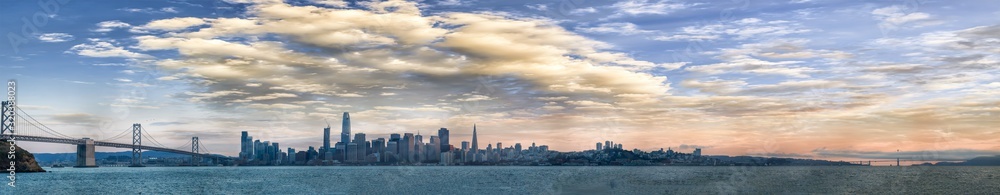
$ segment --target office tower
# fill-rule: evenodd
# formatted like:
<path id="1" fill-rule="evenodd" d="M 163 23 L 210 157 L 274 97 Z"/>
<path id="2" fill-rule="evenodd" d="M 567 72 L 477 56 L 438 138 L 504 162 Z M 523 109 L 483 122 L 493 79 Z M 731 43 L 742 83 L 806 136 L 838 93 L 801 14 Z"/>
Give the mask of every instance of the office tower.
<path id="1" fill-rule="evenodd" d="M 442 150 L 441 149 L 440 138 L 437 136 L 431 136 L 429 142 L 427 152 L 427 156 L 431 161 L 435 161 L 439 160 L 440 154 Z"/>
<path id="2" fill-rule="evenodd" d="M 404 133 L 403 137 L 402 144 L 400 144 L 400 148 L 401 158 L 404 158 L 406 162 L 413 162 L 415 161 L 414 156 L 414 147 L 415 141 L 414 134 L 410 133 Z"/>
<path id="3" fill-rule="evenodd" d="M 520 154 L 522 151 L 522 147 L 520 143 L 516 143 L 514 147 L 515 148 L 515 152 L 516 154 Z"/>
<path id="4" fill-rule="evenodd" d="M 256 161 L 260 161 L 262 158 L 263 160 L 263 152 L 264 148 L 260 140 L 254 140 L 254 155 L 253 160 Z"/>
<path id="5" fill-rule="evenodd" d="M 462 141 L 461 143 L 461 147 L 463 151 L 468 151 L 469 149 L 469 142 L 467 141 Z"/>
<path id="6" fill-rule="evenodd" d="M 299 151 L 294 155 L 295 163 L 296 164 L 305 164 L 308 160 L 308 152 L 304 151 Z"/>
<path id="7" fill-rule="evenodd" d="M 330 140 L 331 126 L 330 128 L 329 123 L 327 127 L 323 129 L 323 148 L 321 148 L 321 150 L 326 151 L 330 150 L 331 145 Z"/>
<path id="8" fill-rule="evenodd" d="M 548 152 L 549 147 L 546 145 L 542 145 L 538 147 L 539 152 Z"/>
<path id="9" fill-rule="evenodd" d="M 694 157 L 700 157 L 702 152 L 701 149 L 702 148 L 696 148 L 693 153 Z"/>
<path id="10" fill-rule="evenodd" d="M 368 147 L 366 143 L 366 138 L 364 133 L 359 133 L 355 134 L 354 142 L 357 146 L 355 153 L 356 157 L 356 158 L 359 162 L 363 162 L 367 153 L 366 147 L 367 148 Z"/>
<path id="11" fill-rule="evenodd" d="M 497 142 L 496 147 L 496 153 L 501 153 L 502 148 L 502 144 L 501 142 Z"/>
<path id="12" fill-rule="evenodd" d="M 309 147 L 307 151 L 307 156 L 306 161 L 311 161 L 309 160 L 317 159 L 318 157 L 318 153 L 313 146 L 309 146 Z"/>
<path id="13" fill-rule="evenodd" d="M 273 148 L 272 155 L 272 164 L 276 165 L 279 164 L 280 160 L 280 153 L 281 153 L 279 145 L 277 142 L 273 142 L 275 143 L 272 143 Z"/>
<path id="14" fill-rule="evenodd" d="M 474 151 L 478 152 L 478 148 L 477 133 L 476 126 L 474 123 L 474 128 L 471 146 L 473 151 Z"/>
<path id="15" fill-rule="evenodd" d="M 343 114 L 342 125 L 341 142 L 345 144 L 350 143 L 351 128 L 350 123 L 350 117 L 348 112 L 344 112 Z"/>
<path id="16" fill-rule="evenodd" d="M 377 157 L 377 162 L 386 162 L 386 140 L 383 138 L 379 138 L 372 141 L 372 149 L 371 153 L 376 154 L 378 158 Z"/>
<path id="17" fill-rule="evenodd" d="M 387 144 L 387 154 L 385 158 L 387 163 L 388 162 L 394 162 L 398 161 L 398 152 L 399 154 L 398 147 L 398 142 L 396 141 L 389 141 Z"/>
<path id="18" fill-rule="evenodd" d="M 611 146 L 611 142 L 609 141 L 605 141 L 604 145 L 605 147 L 603 148 L 608 149 L 609 149 L 613 146 Z"/>
<path id="19" fill-rule="evenodd" d="M 241 141 L 239 157 L 242 160 L 246 160 L 247 158 L 247 146 L 249 143 L 247 142 L 248 132 L 246 131 L 242 131 L 241 134 Z"/>
<path id="20" fill-rule="evenodd" d="M 438 130 L 438 137 L 440 138 L 441 152 L 445 152 L 449 147 L 447 146 L 450 145 L 449 139 L 450 135 L 449 134 L 449 130 L 445 128 L 442 128 Z"/>
<path id="21" fill-rule="evenodd" d="M 418 130 L 418 134 L 414 136 L 415 140 L 414 145 L 414 157 L 416 161 L 416 162 L 420 162 L 424 160 L 425 160 L 424 152 L 426 149 L 424 146 L 423 139 L 422 141 L 423 136 L 419 134 Z"/>
<path id="22" fill-rule="evenodd" d="M 492 157 L 493 153 L 492 146 L 492 144 L 488 144 L 487 148 L 486 149 L 486 158 L 481 159 L 484 161 L 488 161 L 493 160 L 489 158 Z"/>
<path id="23" fill-rule="evenodd" d="M 596 145 L 596 149 L 594 150 L 602 150 L 602 144 L 601 142 L 597 142 Z"/>
<path id="24" fill-rule="evenodd" d="M 293 148 L 289 147 L 288 149 L 287 147 L 287 155 L 288 155 L 286 159 L 286 164 L 290 164 L 291 165 L 296 163 L 296 152 Z"/>
<path id="25" fill-rule="evenodd" d="M 358 154 L 357 156 L 358 148 L 358 144 L 353 142 L 346 145 L 346 157 L 345 162 L 357 162 L 357 160 Z"/>
<path id="26" fill-rule="evenodd" d="M 346 159 L 345 154 L 346 156 L 347 144 L 349 143 L 345 143 L 339 142 L 337 143 L 336 143 L 334 152 L 332 152 L 330 160 L 332 160 L 345 161 Z"/>
<path id="27" fill-rule="evenodd" d="M 273 150 L 273 146 L 270 143 L 270 141 L 263 141 L 262 143 L 262 147 L 261 147 L 263 151 L 260 152 L 264 155 L 262 155 L 261 162 L 263 164 L 268 164 L 271 160 L 271 156 L 270 152 Z"/>

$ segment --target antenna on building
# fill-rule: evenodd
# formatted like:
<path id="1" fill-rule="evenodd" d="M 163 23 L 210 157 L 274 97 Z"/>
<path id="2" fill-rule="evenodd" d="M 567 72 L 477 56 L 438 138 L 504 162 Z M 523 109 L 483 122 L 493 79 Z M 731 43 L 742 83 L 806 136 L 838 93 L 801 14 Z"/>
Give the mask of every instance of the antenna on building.
<path id="1" fill-rule="evenodd" d="M 330 124 L 326 118 L 324 118 L 324 120 L 328 126 L 326 127 L 329 128 L 330 128 Z"/>

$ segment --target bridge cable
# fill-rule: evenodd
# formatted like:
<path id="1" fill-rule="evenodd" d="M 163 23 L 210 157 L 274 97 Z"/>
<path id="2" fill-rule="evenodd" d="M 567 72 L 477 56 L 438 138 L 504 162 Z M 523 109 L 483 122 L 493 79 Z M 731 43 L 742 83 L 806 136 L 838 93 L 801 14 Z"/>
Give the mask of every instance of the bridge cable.
<path id="1" fill-rule="evenodd" d="M 54 131 L 49 134 L 51 134 L 53 133 L 66 138 L 75 139 L 75 138 L 60 133 L 50 128 L 43 124 L 21 109 L 19 107 L 15 106 L 16 110 L 19 111 L 26 116 L 27 116 L 33 121 L 44 127 L 49 130 Z M 42 129 L 36 125 L 32 125 L 44 131 L 46 129 Z M 30 120 L 25 122 L 29 122 L 30 124 Z"/>
<path id="2" fill-rule="evenodd" d="M 147 138 L 151 140 L 156 144 L 157 144 L 161 147 L 166 148 L 170 148 L 166 146 L 159 142 L 154 138 L 150 135 L 149 134 L 144 127 L 141 127 L 142 133 L 141 131 L 142 136 Z"/>
<path id="3" fill-rule="evenodd" d="M 117 135 L 107 138 L 100 140 L 101 141 L 111 141 L 125 136 L 131 129 L 131 126 L 130 128 L 126 128 L 125 131 L 122 132 Z"/>

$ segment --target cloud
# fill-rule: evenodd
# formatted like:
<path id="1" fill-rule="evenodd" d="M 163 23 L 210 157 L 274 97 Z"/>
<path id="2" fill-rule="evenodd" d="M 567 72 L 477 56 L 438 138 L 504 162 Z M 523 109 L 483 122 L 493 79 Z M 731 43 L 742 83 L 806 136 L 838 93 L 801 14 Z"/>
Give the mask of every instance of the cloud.
<path id="1" fill-rule="evenodd" d="M 69 53 L 74 53 L 78 55 L 92 57 L 96 57 L 105 58 L 109 57 L 132 58 L 151 58 L 153 57 L 145 54 L 132 52 L 125 49 L 123 47 L 117 46 L 109 42 L 98 41 L 98 42 L 79 44 L 72 47 L 66 52 Z"/>
<path id="2" fill-rule="evenodd" d="M 156 20 L 136 28 L 140 31 L 153 30 L 158 30 L 173 31 L 182 30 L 187 28 L 196 26 L 206 24 L 206 21 L 200 18 L 188 17 L 181 18 L 176 18 L 161 20 Z"/>
<path id="3" fill-rule="evenodd" d="M 879 20 L 879 27 L 884 30 L 892 30 L 909 27 L 908 24 L 912 23 L 916 23 L 916 25 L 911 27 L 917 27 L 938 24 L 931 22 L 931 15 L 921 12 L 911 11 L 908 7 L 899 5 L 892 6 L 875 9 L 871 13 L 875 19 Z"/>
<path id="4" fill-rule="evenodd" d="M 108 32 L 112 31 L 116 29 L 124 28 L 128 28 L 132 26 L 131 25 L 117 20 L 114 20 L 110 21 L 104 21 L 96 24 L 97 28 L 91 31 L 98 32 Z"/>
<path id="5" fill-rule="evenodd" d="M 664 95 L 669 89 L 666 78 L 638 71 L 659 67 L 657 64 L 633 59 L 623 54 L 602 51 L 607 45 L 572 33 L 548 21 L 489 14 L 449 13 L 437 16 L 422 16 L 415 3 L 400 1 L 364 3 L 365 9 L 333 9 L 310 6 L 294 6 L 282 3 L 263 3 L 252 6 L 248 18 L 175 18 L 152 21 L 143 28 L 162 30 L 165 34 L 137 37 L 137 48 L 148 51 L 159 50 L 176 50 L 183 58 L 160 60 L 157 65 L 176 74 L 169 79 L 180 79 L 195 83 L 210 81 L 204 92 L 179 95 L 196 101 L 228 106 L 251 105 L 257 108 L 273 108 L 272 103 L 321 98 L 351 102 L 347 98 L 366 97 L 370 94 L 411 99 L 424 99 L 417 91 L 440 91 L 442 87 L 465 91 L 459 94 L 472 92 L 481 85 L 501 82 L 540 94 L 590 94 L 612 99 L 619 93 Z M 258 37 L 269 34 L 286 36 L 296 43 L 313 47 L 305 50 L 277 41 L 227 38 L 246 36 Z M 519 97 L 513 96 L 495 97 L 489 93 L 464 97 L 450 96 L 444 100 L 455 103 Z M 502 77 L 503 81 L 476 81 L 482 77 Z M 234 91 L 218 96 L 210 95 L 214 91 Z M 426 83 L 418 87 L 408 87 L 405 83 Z M 278 99 L 272 94 L 296 94 Z M 616 80 L 611 78 L 632 78 L 627 80 Z M 586 56 L 577 59 L 569 56 Z"/>
<path id="6" fill-rule="evenodd" d="M 60 123 L 72 125 L 95 126 L 99 125 L 99 124 L 103 119 L 97 116 L 85 113 L 67 113 L 63 114 L 57 114 L 50 116 L 51 119 Z"/>
<path id="7" fill-rule="evenodd" d="M 74 36 L 64 33 L 44 33 L 46 34 L 42 34 L 37 37 L 39 41 L 53 43 L 71 41 L 74 39 Z"/>
<path id="8" fill-rule="evenodd" d="M 668 0 L 623 0 L 625 1 L 620 1 L 610 6 L 611 8 L 616 9 L 618 14 L 613 15 L 612 17 L 619 17 L 627 15 L 664 15 L 680 10 L 691 7 L 693 5 L 681 3 L 675 3 Z"/>
<path id="9" fill-rule="evenodd" d="M 667 41 L 700 41 L 726 39 L 740 40 L 755 39 L 766 39 L 780 37 L 793 34 L 799 34 L 813 31 L 796 22 L 781 20 L 766 21 L 756 18 L 745 18 L 740 20 L 728 21 L 724 21 L 719 23 L 695 25 L 683 27 L 678 31 L 672 32 L 667 32 L 661 35 L 653 37 L 654 40 Z"/>
<path id="10" fill-rule="evenodd" d="M 578 27 L 577 31 L 592 33 L 603 34 L 614 34 L 627 35 L 646 34 L 651 33 L 656 31 L 645 30 L 639 29 L 635 24 L 626 22 L 619 23 L 605 23 L 592 27 Z"/>
<path id="11" fill-rule="evenodd" d="M 585 7 L 587 8 L 583 8 L 575 9 L 570 11 L 569 14 L 574 15 L 582 15 L 596 13 L 599 11 L 596 8 L 592 7 Z"/>

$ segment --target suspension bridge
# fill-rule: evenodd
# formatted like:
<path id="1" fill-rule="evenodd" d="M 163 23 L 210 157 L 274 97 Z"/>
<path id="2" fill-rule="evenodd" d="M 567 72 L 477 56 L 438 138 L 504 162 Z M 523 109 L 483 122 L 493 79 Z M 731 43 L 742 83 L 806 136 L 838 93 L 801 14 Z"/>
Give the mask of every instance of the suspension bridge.
<path id="1" fill-rule="evenodd" d="M 132 153 L 130 167 L 143 167 L 142 152 L 152 150 L 187 155 L 191 156 L 191 165 L 196 166 L 202 164 L 203 159 L 209 159 L 217 163 L 232 158 L 213 154 L 200 142 L 199 137 L 192 137 L 191 141 L 177 147 L 169 147 L 159 142 L 153 137 L 148 132 L 141 124 L 134 124 L 115 135 L 103 139 L 77 138 L 63 134 L 45 125 L 15 105 L 9 105 L 9 101 L 2 101 L 2 129 L 0 129 L 0 139 L 12 139 L 18 142 L 38 142 L 77 145 L 77 158 L 75 167 L 97 167 L 95 156 L 95 147 L 105 147 L 131 149 Z"/>

